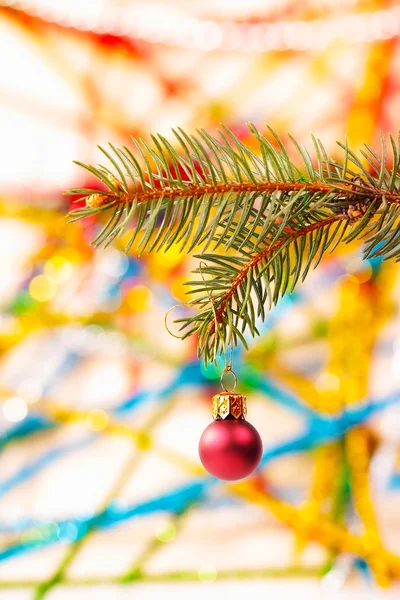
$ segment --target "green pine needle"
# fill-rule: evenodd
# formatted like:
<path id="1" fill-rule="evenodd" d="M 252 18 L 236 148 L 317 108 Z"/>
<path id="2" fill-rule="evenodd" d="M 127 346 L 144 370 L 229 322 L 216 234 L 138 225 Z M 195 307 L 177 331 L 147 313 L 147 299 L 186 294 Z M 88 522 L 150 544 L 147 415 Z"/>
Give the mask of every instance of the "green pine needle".
<path id="1" fill-rule="evenodd" d="M 357 155 L 345 144 L 337 143 L 343 155 L 342 160 L 332 159 L 319 139 L 312 137 L 314 149 L 313 157 L 289 135 L 290 142 L 298 158 L 292 161 L 287 147 L 271 128 L 267 138 L 250 123 L 249 129 L 258 147 L 256 154 L 224 126 L 215 137 L 200 129 L 196 135 L 189 135 L 180 129 L 173 131 L 175 140 L 173 145 L 162 135 L 151 136 L 151 143 L 133 139 L 133 148 L 99 148 L 110 162 L 109 167 L 80 164 L 106 186 L 106 192 L 77 188 L 67 192 L 86 196 L 86 207 L 71 211 L 71 221 L 94 215 L 107 215 L 108 219 L 94 240 L 94 246 L 107 245 L 129 230 L 128 251 L 134 246 L 137 253 L 168 250 L 173 244 L 178 244 L 188 253 L 200 248 L 199 267 L 189 293 L 195 295 L 189 303 L 199 309 L 196 315 L 178 320 L 183 338 L 196 333 L 198 337 L 198 353 L 208 363 L 230 345 L 246 344 L 244 334 L 258 335 L 257 322 L 266 318 L 267 310 L 306 277 L 311 267 L 315 268 L 324 256 L 340 243 L 365 238 L 365 257 L 380 256 L 400 260 L 400 238 L 398 226 L 400 215 L 400 186 L 399 181 L 400 133 L 396 141 L 389 134 L 389 146 L 382 135 L 379 155 L 366 144 Z"/>

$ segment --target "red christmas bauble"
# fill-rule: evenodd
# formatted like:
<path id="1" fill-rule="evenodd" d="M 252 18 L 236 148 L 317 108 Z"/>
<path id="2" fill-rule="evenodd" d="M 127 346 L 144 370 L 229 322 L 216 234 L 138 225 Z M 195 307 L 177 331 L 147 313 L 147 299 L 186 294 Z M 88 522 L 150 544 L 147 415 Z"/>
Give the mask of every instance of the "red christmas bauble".
<path id="1" fill-rule="evenodd" d="M 223 480 L 238 480 L 246 477 L 254 471 L 260 462 L 262 454 L 262 442 L 258 430 L 244 419 L 221 420 L 214 421 L 206 427 L 200 439 L 199 446 L 199 453 L 202 464 L 211 475 Z"/>

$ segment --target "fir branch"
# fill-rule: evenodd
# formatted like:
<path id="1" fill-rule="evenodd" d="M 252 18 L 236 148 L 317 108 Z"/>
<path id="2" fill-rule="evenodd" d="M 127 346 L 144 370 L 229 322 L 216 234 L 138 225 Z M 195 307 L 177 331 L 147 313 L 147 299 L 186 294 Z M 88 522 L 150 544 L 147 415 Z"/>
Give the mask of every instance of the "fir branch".
<path id="1" fill-rule="evenodd" d="M 248 277 L 250 270 L 255 268 L 258 264 L 277 254 L 288 241 L 292 242 L 301 237 L 306 236 L 312 232 L 327 228 L 335 222 L 342 218 L 339 216 L 332 216 L 311 224 L 297 231 L 289 230 L 287 236 L 283 237 L 278 241 L 273 244 L 269 244 L 264 248 L 256 253 L 240 270 L 232 282 L 230 287 L 216 311 L 216 317 L 217 323 L 222 321 L 228 304 L 236 292 L 238 288 Z"/>
<path id="2" fill-rule="evenodd" d="M 109 244 L 133 225 L 127 247 L 128 252 L 134 243 L 137 252 L 166 250 L 176 242 L 189 253 L 196 247 L 201 247 L 199 277 L 190 283 L 195 296 L 190 303 L 198 307 L 198 314 L 179 321 L 184 338 L 197 332 L 199 339 L 199 355 L 210 361 L 229 344 L 246 343 L 244 333 L 258 334 L 257 321 L 266 319 L 266 309 L 294 287 L 324 256 L 342 242 L 366 237 L 365 257 L 380 256 L 400 260 L 400 239 L 398 225 L 400 214 L 400 187 L 399 183 L 400 141 L 389 136 L 392 164 L 389 169 L 387 145 L 382 135 L 380 156 L 366 144 L 358 156 L 345 144 L 338 144 L 343 154 L 342 162 L 332 158 L 319 140 L 313 138 L 315 159 L 311 158 L 306 149 L 290 138 L 299 160 L 292 160 L 283 141 L 270 128 L 271 140 L 264 136 L 252 125 L 248 126 L 260 150 L 255 153 L 224 126 L 216 138 L 202 129 L 193 137 L 179 129 L 174 132 L 179 152 L 161 135 L 151 137 L 152 145 L 142 140 L 133 140 L 135 152 L 126 147 L 101 149 L 113 168 L 80 164 L 104 184 L 106 191 L 76 188 L 68 193 L 85 195 L 86 206 L 71 212 L 71 220 L 109 214 L 109 218 L 94 240 L 94 245 Z"/>

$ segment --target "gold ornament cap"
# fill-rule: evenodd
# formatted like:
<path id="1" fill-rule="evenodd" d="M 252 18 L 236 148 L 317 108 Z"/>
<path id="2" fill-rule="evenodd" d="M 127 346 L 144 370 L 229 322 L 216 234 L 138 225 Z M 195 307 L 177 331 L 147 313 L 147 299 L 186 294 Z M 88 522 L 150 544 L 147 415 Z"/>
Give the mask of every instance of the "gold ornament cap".
<path id="1" fill-rule="evenodd" d="M 221 419 L 245 419 L 247 414 L 246 397 L 237 393 L 225 391 L 218 394 L 213 397 L 212 414 L 214 420 Z"/>

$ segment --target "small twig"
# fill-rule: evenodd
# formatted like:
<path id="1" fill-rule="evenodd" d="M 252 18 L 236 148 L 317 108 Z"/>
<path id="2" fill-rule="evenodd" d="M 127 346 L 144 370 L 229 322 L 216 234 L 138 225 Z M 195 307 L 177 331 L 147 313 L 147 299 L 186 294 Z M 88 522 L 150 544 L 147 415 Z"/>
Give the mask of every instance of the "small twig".
<path id="1" fill-rule="evenodd" d="M 253 257 L 249 262 L 245 264 L 234 279 L 230 288 L 224 296 L 222 301 L 215 312 L 215 319 L 210 326 L 212 332 L 216 320 L 219 324 L 224 319 L 226 308 L 230 300 L 234 295 L 236 290 L 246 277 L 249 271 L 257 264 L 263 260 L 270 257 L 290 239 L 292 241 L 300 237 L 302 237 L 312 232 L 328 226 L 335 222 L 343 219 L 342 215 L 336 215 L 312 224 L 296 231 L 292 231 L 288 236 L 280 240 L 271 246 L 267 246 Z"/>

